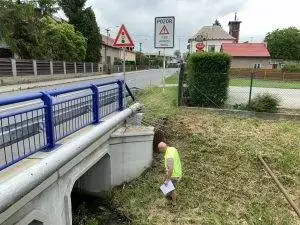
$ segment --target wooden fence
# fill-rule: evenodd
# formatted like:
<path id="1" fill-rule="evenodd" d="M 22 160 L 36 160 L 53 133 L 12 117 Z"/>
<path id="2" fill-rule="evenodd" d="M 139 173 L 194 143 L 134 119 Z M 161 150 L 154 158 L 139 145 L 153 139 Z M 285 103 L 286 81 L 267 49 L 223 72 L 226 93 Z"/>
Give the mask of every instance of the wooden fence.
<path id="1" fill-rule="evenodd" d="M 253 72 L 256 79 L 274 80 L 287 81 L 300 81 L 300 73 L 291 73 L 283 72 L 279 70 L 273 69 L 230 69 L 230 76 L 233 78 L 249 78 L 251 77 L 251 73 Z"/>

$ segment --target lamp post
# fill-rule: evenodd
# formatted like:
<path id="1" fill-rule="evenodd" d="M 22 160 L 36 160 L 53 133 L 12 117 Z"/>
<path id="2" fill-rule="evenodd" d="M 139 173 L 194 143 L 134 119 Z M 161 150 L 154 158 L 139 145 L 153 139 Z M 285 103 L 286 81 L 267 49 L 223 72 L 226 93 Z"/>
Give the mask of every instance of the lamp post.
<path id="1" fill-rule="evenodd" d="M 113 28 L 117 28 L 120 26 L 116 26 L 112 27 L 109 27 L 105 29 L 106 33 L 106 37 L 105 52 L 105 56 L 104 63 L 108 68 L 109 70 L 109 63 L 107 59 L 108 54 L 107 53 L 107 48 L 109 45 L 109 39 L 110 33 L 109 33 Z"/>

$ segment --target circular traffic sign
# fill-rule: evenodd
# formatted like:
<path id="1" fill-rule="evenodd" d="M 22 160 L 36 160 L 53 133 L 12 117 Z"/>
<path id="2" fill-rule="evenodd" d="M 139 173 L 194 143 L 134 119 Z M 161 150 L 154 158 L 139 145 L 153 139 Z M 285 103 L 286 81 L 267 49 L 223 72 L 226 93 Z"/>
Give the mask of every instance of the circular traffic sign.
<path id="1" fill-rule="evenodd" d="M 203 43 L 197 43 L 196 46 L 197 50 L 203 50 L 205 46 Z"/>

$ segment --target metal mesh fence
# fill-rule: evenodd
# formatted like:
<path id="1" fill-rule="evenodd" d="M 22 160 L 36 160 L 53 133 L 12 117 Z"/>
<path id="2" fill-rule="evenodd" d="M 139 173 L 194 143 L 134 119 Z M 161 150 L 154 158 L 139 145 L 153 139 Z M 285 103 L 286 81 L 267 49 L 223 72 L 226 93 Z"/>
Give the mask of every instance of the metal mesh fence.
<path id="1" fill-rule="evenodd" d="M 65 137 L 84 127 L 93 123 L 92 108 L 92 94 L 88 94 L 83 96 L 67 100 L 62 101 L 54 104 L 55 131 L 55 140 L 60 140 Z"/>
<path id="2" fill-rule="evenodd" d="M 40 150 L 49 150 L 53 149 L 58 141 L 91 124 L 98 124 L 107 116 L 113 113 L 124 109 L 124 82 L 121 80 L 117 80 L 100 84 L 91 84 L 70 88 L 40 93 L 32 93 L 22 96 L 4 99 L 0 99 L 0 105 L 5 107 L 0 110 L 6 112 L 0 115 L 0 170 L 1 170 L 19 161 Z M 23 106 L 24 110 L 21 110 Z"/>
<path id="3" fill-rule="evenodd" d="M 0 170 L 30 155 L 47 147 L 44 116 L 45 114 L 44 107 L 37 107 L 39 108 L 32 109 L 10 114 L 0 116 L 0 127 L 1 131 L 0 146 Z"/>
<path id="4" fill-rule="evenodd" d="M 279 80 L 274 78 L 268 77 L 270 78 L 263 77 L 257 72 L 255 71 L 248 75 L 244 74 L 243 77 L 229 76 L 229 83 L 227 101 L 223 104 L 219 104 L 214 101 L 208 94 L 204 92 L 200 92 L 200 95 L 204 98 L 210 103 L 208 107 L 218 108 L 223 109 L 234 109 L 251 110 L 251 106 L 256 99 L 260 96 L 266 96 L 266 95 L 278 100 L 278 110 L 283 112 L 299 113 L 300 109 L 300 80 Z M 189 91 L 189 87 L 194 84 L 188 82 L 185 75 L 184 89 L 183 104 L 189 106 L 190 95 L 188 95 Z M 204 85 L 208 86 L 209 85 L 213 86 L 208 79 Z"/>
<path id="5" fill-rule="evenodd" d="M 109 115 L 114 112 L 118 110 L 119 102 L 118 104 L 119 98 L 119 89 L 116 87 L 111 87 L 110 89 L 104 90 L 100 90 L 99 94 L 100 102 L 100 118 L 102 118 Z"/>

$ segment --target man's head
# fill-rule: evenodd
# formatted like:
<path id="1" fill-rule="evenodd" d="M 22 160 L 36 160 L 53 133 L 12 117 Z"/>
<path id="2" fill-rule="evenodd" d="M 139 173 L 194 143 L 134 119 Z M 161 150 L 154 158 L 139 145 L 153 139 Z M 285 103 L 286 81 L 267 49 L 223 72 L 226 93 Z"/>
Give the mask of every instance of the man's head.
<path id="1" fill-rule="evenodd" d="M 159 152 L 165 152 L 167 148 L 168 147 L 166 143 L 162 142 L 161 141 L 158 145 Z"/>

